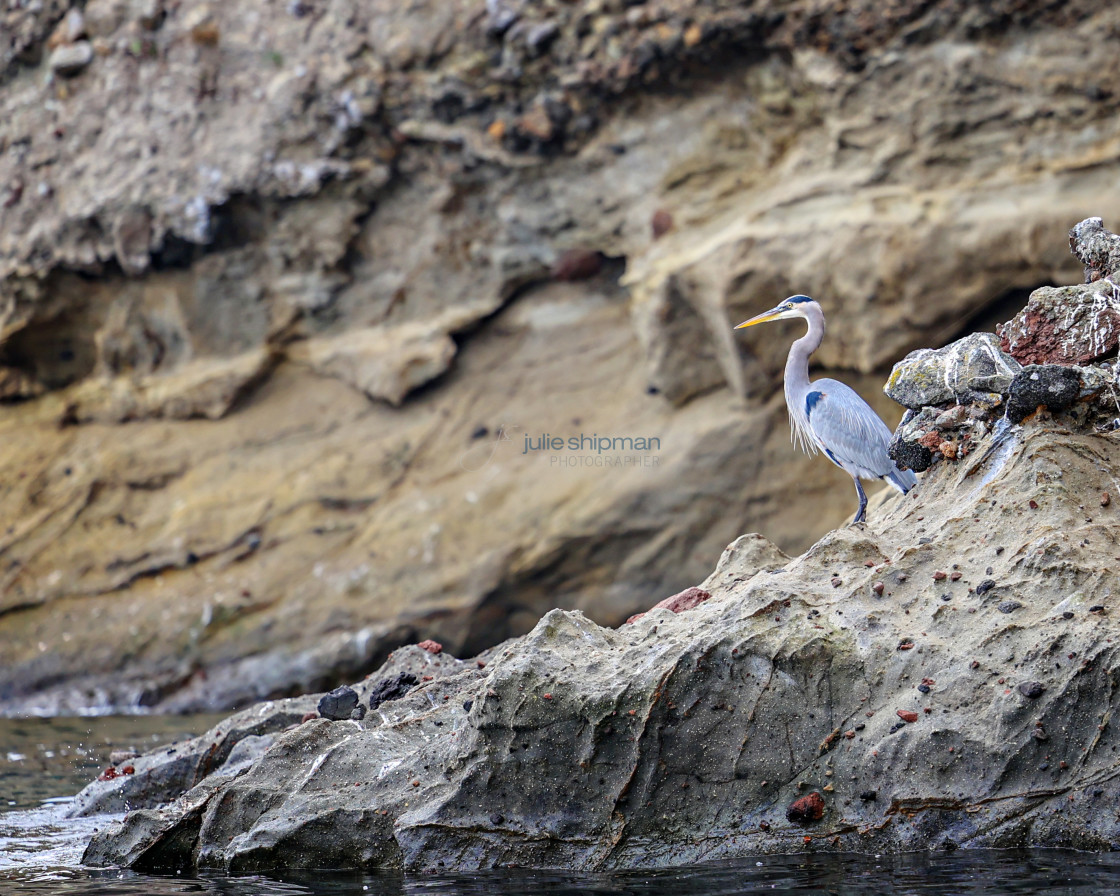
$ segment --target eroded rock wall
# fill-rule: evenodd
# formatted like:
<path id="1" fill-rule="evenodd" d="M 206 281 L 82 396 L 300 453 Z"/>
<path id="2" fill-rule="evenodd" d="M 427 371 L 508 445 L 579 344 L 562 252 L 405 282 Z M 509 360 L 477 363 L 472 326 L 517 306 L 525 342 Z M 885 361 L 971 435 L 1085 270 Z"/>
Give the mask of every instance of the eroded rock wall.
<path id="1" fill-rule="evenodd" d="M 10 39 L 0 52 L 0 376 L 4 528 L 0 543 L 0 706 L 61 711 L 92 703 L 186 708 L 232 704 L 322 685 L 375 666 L 392 646 L 428 634 L 466 652 L 529 627 L 556 604 L 615 622 L 702 577 L 727 540 L 754 528 L 797 550 L 852 511 L 847 477 L 789 447 L 777 379 L 790 332 L 734 342 L 727 325 L 794 291 L 819 296 L 831 321 L 820 362 L 850 371 L 870 398 L 882 377 L 858 380 L 916 346 L 956 335 L 966 319 L 1011 290 L 1078 276 L 1062 240 L 1071 223 L 1090 214 L 1117 217 L 1109 203 L 1119 155 L 1114 10 L 1013 4 L 963 9 L 953 3 L 775 8 L 765 3 L 384 3 L 194 4 L 92 0 L 79 10 L 52 2 L 5 12 Z M 556 468 L 548 454 L 520 454 L 525 435 L 658 437 L 657 466 Z"/>

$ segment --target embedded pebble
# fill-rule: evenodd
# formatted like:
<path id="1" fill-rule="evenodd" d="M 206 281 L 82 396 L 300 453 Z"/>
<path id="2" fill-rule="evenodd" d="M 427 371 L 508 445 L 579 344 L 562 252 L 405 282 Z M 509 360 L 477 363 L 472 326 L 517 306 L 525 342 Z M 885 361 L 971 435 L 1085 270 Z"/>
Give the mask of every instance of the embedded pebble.
<path id="1" fill-rule="evenodd" d="M 815 791 L 794 801 L 787 809 L 786 816 L 789 821 L 802 825 L 806 825 L 819 820 L 823 817 L 825 804 L 823 798 L 820 793 Z"/>
<path id="2" fill-rule="evenodd" d="M 353 689 L 347 686 L 341 686 L 324 695 L 319 701 L 317 709 L 320 715 L 324 718 L 332 720 L 345 720 L 350 718 L 351 714 L 358 704 L 358 695 Z"/>
<path id="3" fill-rule="evenodd" d="M 94 54 L 92 46 L 89 41 L 82 40 L 72 44 L 59 46 L 51 52 L 48 62 L 51 71 L 63 76 L 71 77 L 78 74 L 92 61 Z"/>
<path id="4" fill-rule="evenodd" d="M 1044 685 L 1039 682 L 1035 681 L 1021 683 L 1018 687 L 1019 692 L 1024 696 L 1030 699 L 1036 699 L 1042 695 L 1045 689 Z"/>

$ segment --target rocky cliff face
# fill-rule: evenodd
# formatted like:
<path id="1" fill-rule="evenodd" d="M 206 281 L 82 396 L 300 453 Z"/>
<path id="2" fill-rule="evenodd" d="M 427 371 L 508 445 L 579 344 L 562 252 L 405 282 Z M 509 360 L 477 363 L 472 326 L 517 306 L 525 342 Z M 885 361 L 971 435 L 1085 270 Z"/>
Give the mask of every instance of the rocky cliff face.
<path id="1" fill-rule="evenodd" d="M 963 846 L 1111 848 L 1118 841 L 1116 743 L 1111 727 L 1118 672 L 1114 566 L 1119 453 L 1116 432 L 1068 431 L 1069 417 L 1044 413 L 985 437 L 967 458 L 941 459 L 908 497 L 876 502 L 865 525 L 836 529 L 799 557 L 790 559 L 759 535 L 734 541 L 701 589 L 711 597 L 682 612 L 657 608 L 617 630 L 601 628 L 577 611 L 553 610 L 528 634 L 475 661 L 461 662 L 410 647 L 358 690 L 365 696 L 411 668 L 415 686 L 356 721 L 312 718 L 279 733 L 257 758 L 226 764 L 170 805 L 134 811 L 93 839 L 84 861 L 163 869 L 214 866 L 243 872 L 295 866 L 401 867 L 409 869 L 475 869 L 505 864 L 586 869 L 659 866 L 760 853 L 810 850 L 879 851 Z M 116 808 L 122 793 L 134 806 L 143 801 L 147 776 L 173 762 L 161 751 L 125 775 L 87 788 L 78 811 Z M 231 732 L 249 729 L 249 711 L 182 750 L 218 763 L 230 753 Z M 199 779 L 189 775 L 145 800 L 155 806 Z M 280 728 L 301 706 L 260 707 Z"/>
<path id="2" fill-rule="evenodd" d="M 845 477 L 790 450 L 776 381 L 786 339 L 734 343 L 726 325 L 792 291 L 821 297 L 833 326 L 819 359 L 859 378 L 917 345 L 943 341 L 992 301 L 1077 271 L 1060 246 L 1069 223 L 1108 207 L 1118 156 L 1116 10 L 1043 4 L 846 6 L 751 3 L 290 3 L 186 4 L 157 0 L 21 4 L 4 12 L 0 60 L 0 372 L 4 532 L 0 533 L 0 707 L 7 711 L 138 704 L 183 710 L 314 688 L 374 668 L 393 646 L 430 634 L 463 654 L 525 630 L 556 604 L 612 623 L 699 579 L 734 535 L 754 528 L 797 550 L 851 510 Z M 659 438 L 661 447 L 619 467 L 561 467 L 562 453 L 521 453 L 525 437 L 546 434 Z"/>

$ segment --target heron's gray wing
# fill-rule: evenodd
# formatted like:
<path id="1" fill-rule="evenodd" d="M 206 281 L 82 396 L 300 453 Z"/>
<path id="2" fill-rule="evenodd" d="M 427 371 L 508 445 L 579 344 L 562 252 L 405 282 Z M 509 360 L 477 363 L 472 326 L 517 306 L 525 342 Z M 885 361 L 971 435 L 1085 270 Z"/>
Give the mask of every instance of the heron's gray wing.
<path id="1" fill-rule="evenodd" d="M 818 444 L 836 464 L 851 474 L 865 478 L 881 478 L 896 469 L 887 452 L 892 432 L 868 404 L 848 386 L 835 380 L 823 379 L 813 383 L 806 397 L 806 409 L 809 419 L 809 426 Z"/>

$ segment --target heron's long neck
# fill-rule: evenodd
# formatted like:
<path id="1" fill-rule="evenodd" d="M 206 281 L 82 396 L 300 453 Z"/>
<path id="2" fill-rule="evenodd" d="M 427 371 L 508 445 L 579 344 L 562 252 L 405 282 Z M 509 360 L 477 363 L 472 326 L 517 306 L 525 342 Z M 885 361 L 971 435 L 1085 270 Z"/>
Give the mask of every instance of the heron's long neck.
<path id="1" fill-rule="evenodd" d="M 824 334 L 824 318 L 819 308 L 811 306 L 805 310 L 808 332 L 792 344 L 788 356 L 785 369 L 785 393 L 790 409 L 800 417 L 804 416 L 804 399 L 809 387 L 808 365 L 810 356 L 821 344 Z"/>
<path id="2" fill-rule="evenodd" d="M 806 396 L 810 387 L 808 369 L 809 358 L 820 345 L 824 335 L 824 319 L 819 307 L 812 305 L 804 309 L 809 331 L 791 345 L 785 368 L 785 396 L 791 420 L 791 436 L 807 453 L 814 453 L 817 449 L 809 423 L 809 418 L 806 406 Z"/>

